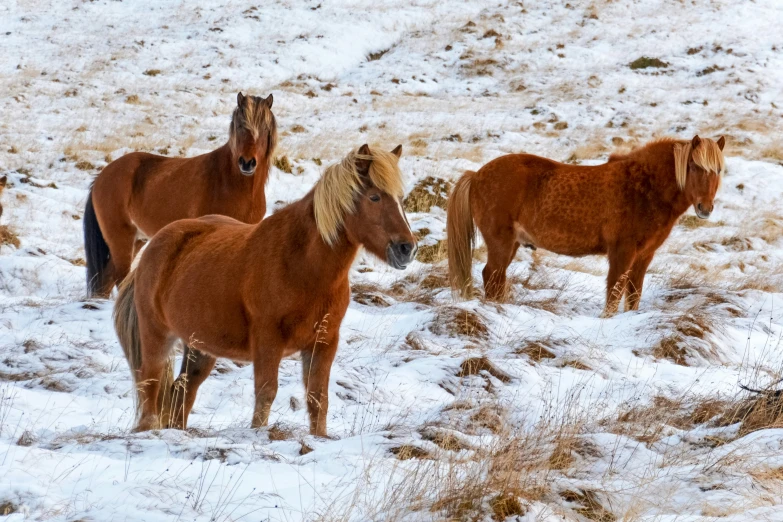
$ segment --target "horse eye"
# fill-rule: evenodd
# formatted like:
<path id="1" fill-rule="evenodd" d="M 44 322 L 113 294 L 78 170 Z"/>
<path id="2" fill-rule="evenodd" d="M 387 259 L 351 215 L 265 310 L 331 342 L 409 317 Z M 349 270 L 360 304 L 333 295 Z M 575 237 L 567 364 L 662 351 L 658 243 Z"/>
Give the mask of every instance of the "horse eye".
<path id="1" fill-rule="evenodd" d="M 381 198 L 379 195 L 375 194 L 372 195 L 371 195 L 369 199 L 374 202 L 378 202 L 382 199 Z"/>

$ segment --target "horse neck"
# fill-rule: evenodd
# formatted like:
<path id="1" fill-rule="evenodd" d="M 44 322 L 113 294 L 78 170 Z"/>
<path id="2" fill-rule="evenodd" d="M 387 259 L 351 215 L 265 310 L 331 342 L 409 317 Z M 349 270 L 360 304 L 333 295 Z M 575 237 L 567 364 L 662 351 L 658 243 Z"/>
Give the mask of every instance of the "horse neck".
<path id="1" fill-rule="evenodd" d="M 268 180 L 269 166 L 268 161 L 263 161 L 257 167 L 256 173 L 252 176 L 252 184 L 251 207 L 250 218 L 251 222 L 262 221 L 266 212 L 266 205 L 265 186 Z M 236 161 L 234 161 L 234 167 L 240 175 Z"/>
<path id="2" fill-rule="evenodd" d="M 268 179 L 269 167 L 269 161 L 263 161 L 258 166 L 254 175 L 249 177 L 242 174 L 238 166 L 238 159 L 234 155 L 228 142 L 213 152 L 219 157 L 220 171 L 225 186 L 235 188 L 245 194 L 250 192 L 250 205 L 248 217 L 248 222 L 255 223 L 262 220 L 266 212 L 265 186 Z"/>
<path id="3" fill-rule="evenodd" d="M 287 259 L 297 259 L 289 279 L 316 288 L 328 289 L 347 281 L 348 273 L 360 246 L 349 241 L 343 230 L 333 245 L 327 245 L 318 231 L 314 217 L 313 190 L 303 198 L 287 206 L 257 225 L 259 232 L 270 231 L 277 236 L 277 240 L 281 242 L 280 250 L 286 253 Z"/>
<path id="4" fill-rule="evenodd" d="M 673 217 L 678 217 L 684 213 L 690 205 L 684 191 L 676 184 L 675 167 L 673 151 L 674 142 L 663 142 L 649 146 L 648 150 L 631 160 L 642 166 L 641 171 L 651 179 L 652 191 L 650 197 L 655 200 L 661 208 L 670 208 Z"/>

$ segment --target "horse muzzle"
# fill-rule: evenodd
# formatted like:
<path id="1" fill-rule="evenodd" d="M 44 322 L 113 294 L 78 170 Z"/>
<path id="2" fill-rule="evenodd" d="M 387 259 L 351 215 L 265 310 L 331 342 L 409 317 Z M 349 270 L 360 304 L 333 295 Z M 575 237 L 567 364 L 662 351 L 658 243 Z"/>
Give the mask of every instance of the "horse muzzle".
<path id="1" fill-rule="evenodd" d="M 695 204 L 694 209 L 696 214 L 699 218 L 704 219 L 708 219 L 712 213 L 712 209 L 706 210 L 708 209 L 703 208 L 701 204 L 700 203 L 696 205 Z"/>
<path id="2" fill-rule="evenodd" d="M 416 242 L 401 241 L 388 243 L 386 254 L 387 263 L 394 268 L 401 270 L 405 269 L 415 258 L 418 248 Z"/>
<path id="3" fill-rule="evenodd" d="M 254 157 L 249 160 L 245 161 L 241 156 L 238 160 L 238 166 L 241 173 L 246 176 L 250 176 L 254 175 L 256 169 L 257 163 Z"/>

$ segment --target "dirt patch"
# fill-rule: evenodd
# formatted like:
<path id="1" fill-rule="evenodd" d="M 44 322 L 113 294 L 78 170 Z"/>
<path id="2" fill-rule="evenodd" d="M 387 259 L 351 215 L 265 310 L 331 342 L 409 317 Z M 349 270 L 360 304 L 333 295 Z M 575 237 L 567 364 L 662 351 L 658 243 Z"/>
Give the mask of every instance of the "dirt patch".
<path id="1" fill-rule="evenodd" d="M 629 67 L 633 70 L 643 69 L 650 68 L 663 68 L 668 67 L 669 64 L 657 58 L 653 58 L 642 56 L 629 64 Z"/>

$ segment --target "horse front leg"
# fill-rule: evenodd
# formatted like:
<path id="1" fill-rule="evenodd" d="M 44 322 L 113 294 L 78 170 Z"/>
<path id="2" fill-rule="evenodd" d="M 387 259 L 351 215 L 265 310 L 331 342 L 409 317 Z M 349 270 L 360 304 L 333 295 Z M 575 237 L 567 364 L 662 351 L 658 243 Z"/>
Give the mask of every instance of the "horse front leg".
<path id="1" fill-rule="evenodd" d="M 303 373 L 307 407 L 310 421 L 310 433 L 313 435 L 327 437 L 326 425 L 328 408 L 328 389 L 331 367 L 337 350 L 339 334 L 335 331 L 334 333 L 316 341 L 313 346 L 302 351 Z"/>
<path id="2" fill-rule="evenodd" d="M 633 250 L 621 247 L 612 248 L 608 253 L 609 269 L 607 278 L 606 297 L 605 307 L 601 317 L 606 318 L 610 317 L 616 314 L 628 283 L 631 267 L 634 261 L 635 253 Z"/>
<path id="3" fill-rule="evenodd" d="M 255 406 L 251 427 L 256 428 L 267 426 L 271 408 L 278 390 L 278 374 L 284 346 L 282 342 L 276 341 L 271 343 L 269 339 L 253 339 L 251 347 L 253 356 L 254 372 Z"/>

